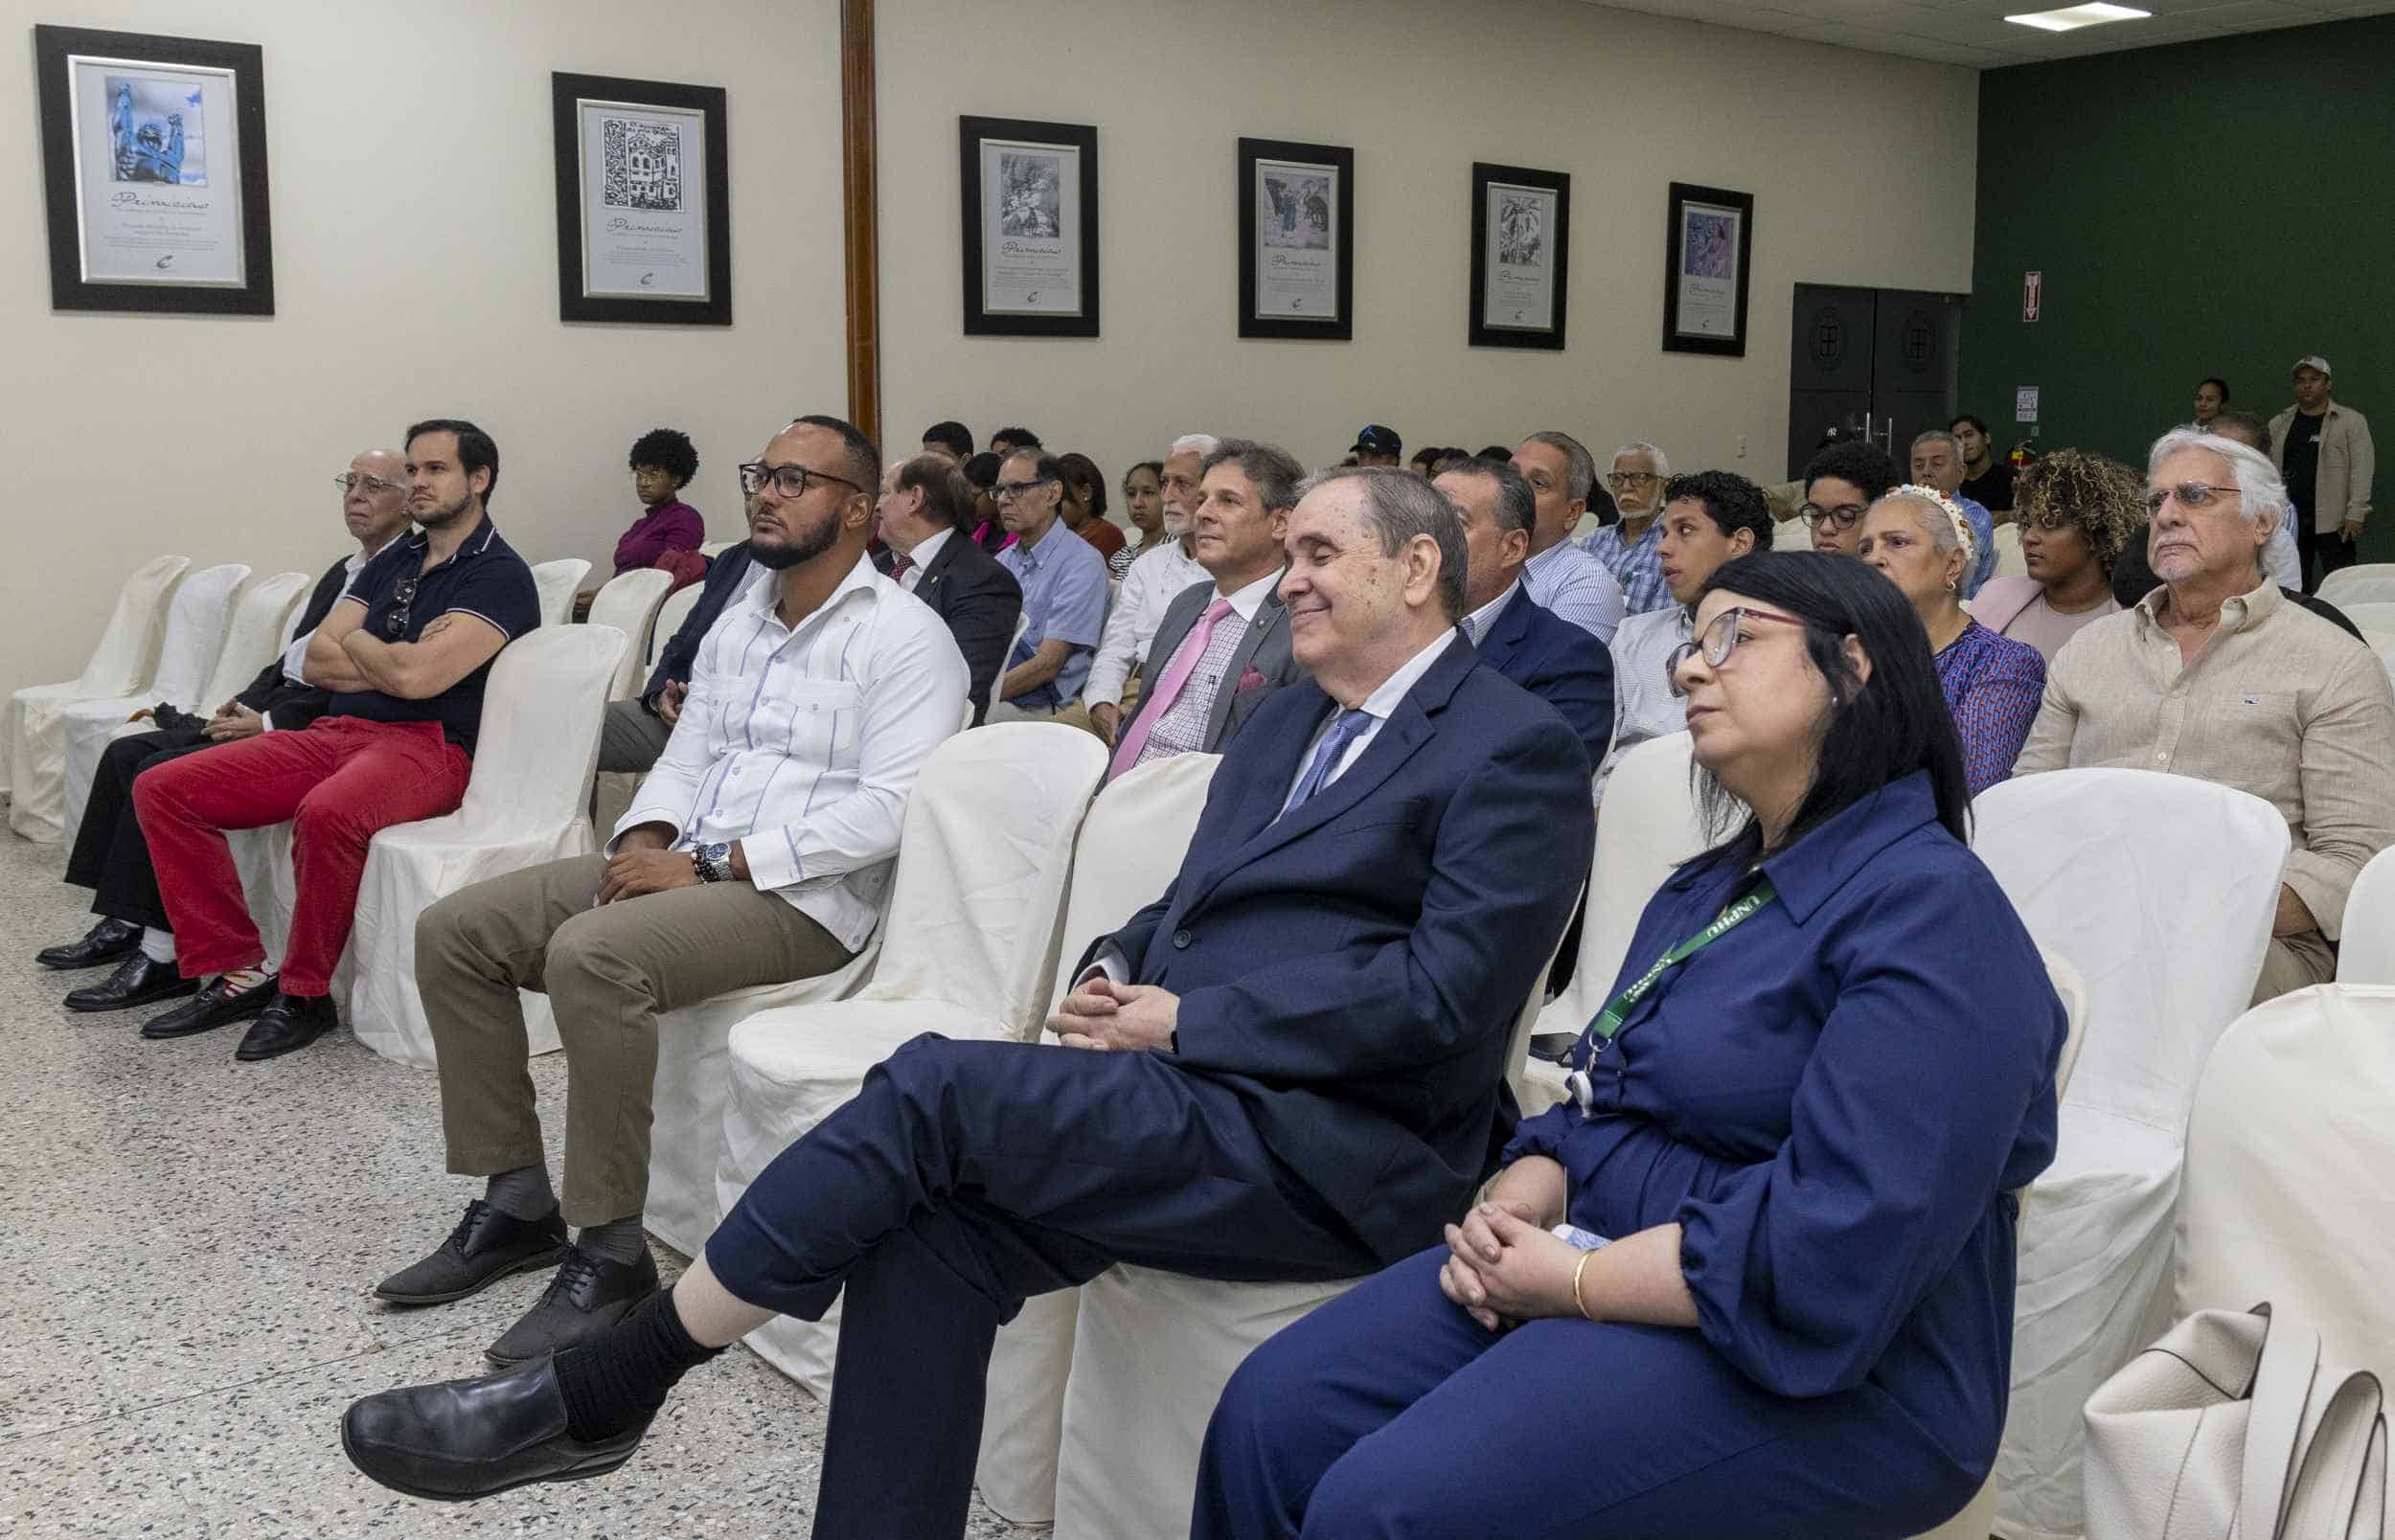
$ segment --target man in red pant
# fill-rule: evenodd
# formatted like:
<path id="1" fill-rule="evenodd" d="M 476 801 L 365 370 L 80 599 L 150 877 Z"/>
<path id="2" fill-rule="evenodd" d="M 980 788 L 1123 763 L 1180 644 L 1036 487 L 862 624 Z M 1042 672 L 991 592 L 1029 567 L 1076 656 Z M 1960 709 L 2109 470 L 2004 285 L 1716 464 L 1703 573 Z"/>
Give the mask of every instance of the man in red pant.
<path id="1" fill-rule="evenodd" d="M 466 789 L 490 665 L 509 641 L 540 623 L 536 588 L 528 566 L 500 537 L 485 512 L 499 471 L 495 443 L 470 421 L 433 419 L 407 431 L 408 511 L 421 532 L 396 540 L 367 565 L 310 639 L 303 668 L 308 682 L 331 692 L 328 710 L 306 732 L 273 733 L 158 766 L 135 779 L 132 796 L 187 979 L 214 975 L 193 1006 L 215 1025 L 257 1016 L 235 1056 L 251 1062 L 305 1048 L 335 1022 L 330 980 L 348 940 L 368 843 L 379 828 L 454 811 Z M 292 822 L 296 900 L 280 978 L 261 970 L 265 956 L 223 833 L 287 821 Z"/>

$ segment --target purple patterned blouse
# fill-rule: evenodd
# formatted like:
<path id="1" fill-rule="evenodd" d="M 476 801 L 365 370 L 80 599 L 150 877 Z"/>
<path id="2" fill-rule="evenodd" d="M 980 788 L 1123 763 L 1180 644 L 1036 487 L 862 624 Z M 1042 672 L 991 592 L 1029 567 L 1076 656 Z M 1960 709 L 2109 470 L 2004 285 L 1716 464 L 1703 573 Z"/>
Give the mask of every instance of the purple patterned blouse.
<path id="1" fill-rule="evenodd" d="M 2046 671 L 2043 658 L 2032 646 L 2001 636 L 1972 621 L 1954 641 L 1934 655 L 1934 665 L 1961 743 L 1969 792 L 1972 796 L 2009 777 L 2041 706 Z"/>

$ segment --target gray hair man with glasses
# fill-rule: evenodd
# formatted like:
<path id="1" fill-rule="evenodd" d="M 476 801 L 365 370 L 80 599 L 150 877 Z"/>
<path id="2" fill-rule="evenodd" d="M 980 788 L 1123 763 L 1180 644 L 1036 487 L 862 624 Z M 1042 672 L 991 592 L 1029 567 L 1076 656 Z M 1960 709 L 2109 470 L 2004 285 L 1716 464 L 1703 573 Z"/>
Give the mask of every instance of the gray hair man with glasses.
<path id="1" fill-rule="evenodd" d="M 2052 659 L 2041 709 L 2016 764 L 2015 775 L 2086 766 L 2116 766 L 2192 776 L 2246 791 L 2270 802 L 2287 820 L 2292 839 L 2270 945 L 2253 997 L 2257 1002 L 2332 979 L 2347 897 L 2361 868 L 2395 839 L 2395 701 L 2385 670 L 2368 646 L 2289 600 L 2262 572 L 2260 555 L 2290 508 L 2284 487 L 2270 459 L 2242 443 L 2188 427 L 2165 434 L 2151 449 L 2145 503 L 2152 515 L 2149 556 L 2160 585 L 2129 609 L 2085 628 Z"/>
<path id="2" fill-rule="evenodd" d="M 1659 566 L 1660 514 L 1664 501 L 1664 487 L 1671 478 L 1670 463 L 1662 448 L 1641 440 L 1615 449 L 1603 481 L 1620 515 L 1619 522 L 1600 528 L 1580 543 L 1614 576 L 1623 590 L 1627 615 L 1634 616 L 1669 607 L 1673 601 Z"/>
<path id="3" fill-rule="evenodd" d="M 1002 461 L 994 490 L 1003 526 L 1017 536 L 1015 543 L 997 554 L 998 562 L 1015 576 L 1021 589 L 1025 629 L 1009 655 L 988 719 L 992 721 L 1048 719 L 1082 691 L 1102 635 L 1110 590 L 1105 556 L 1061 521 L 1061 467 L 1057 458 L 1035 446 L 1015 450 Z"/>

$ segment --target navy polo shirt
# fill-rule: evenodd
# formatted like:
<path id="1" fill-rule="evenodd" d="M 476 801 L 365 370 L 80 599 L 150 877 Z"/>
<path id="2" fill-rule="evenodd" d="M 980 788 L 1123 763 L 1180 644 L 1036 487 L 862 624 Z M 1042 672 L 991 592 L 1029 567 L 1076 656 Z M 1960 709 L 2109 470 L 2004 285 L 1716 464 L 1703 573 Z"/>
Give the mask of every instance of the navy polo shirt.
<path id="1" fill-rule="evenodd" d="M 448 558 L 420 574 L 429 538 L 420 531 L 395 541 L 361 570 L 343 601 L 365 605 L 364 630 L 384 642 L 417 642 L 429 623 L 451 611 L 474 617 L 497 628 L 510 642 L 541 623 L 536 586 L 528 564 L 503 540 L 488 518 Z M 411 701 L 376 690 L 335 693 L 331 698 L 328 713 L 389 722 L 438 721 L 445 738 L 471 756 L 476 744 L 485 689 L 494 656 L 436 697 Z M 394 635 L 388 625 L 402 583 L 412 576 L 418 579 L 400 633 Z"/>

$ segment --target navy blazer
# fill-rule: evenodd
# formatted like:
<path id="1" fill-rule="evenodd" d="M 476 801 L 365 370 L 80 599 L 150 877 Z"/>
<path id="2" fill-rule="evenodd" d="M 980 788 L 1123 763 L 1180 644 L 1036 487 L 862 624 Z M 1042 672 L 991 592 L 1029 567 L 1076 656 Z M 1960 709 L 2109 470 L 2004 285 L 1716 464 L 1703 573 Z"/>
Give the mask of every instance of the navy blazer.
<path id="1" fill-rule="evenodd" d="M 1172 1063 L 1228 1084 L 1247 1103 L 1263 1140 L 1287 1168 L 1268 1177 L 1309 1184 L 1383 1262 L 1427 1246 L 1465 1209 L 1517 1119 L 1505 1062 L 1516 1015 L 1539 981 L 1588 872 L 1594 829 L 1587 757 L 1552 711 L 1488 668 L 1459 637 L 1412 688 L 1354 763 L 1307 803 L 1279 818 L 1315 733 L 1335 708 L 1311 678 L 1271 692 L 1226 750 L 1182 868 L 1168 891 L 1107 939 L 1126 956 L 1133 982 L 1166 987 L 1180 997 Z"/>
<path id="2" fill-rule="evenodd" d="M 1523 586 L 1495 618 L 1478 647 L 1483 660 L 1508 678 L 1555 708 L 1581 739 L 1592 765 L 1601 763 L 1608 746 L 1613 723 L 1612 664 L 1608 647 L 1581 628 L 1559 618 L 1534 601 Z"/>
<path id="3" fill-rule="evenodd" d="M 974 708 L 973 723 L 980 726 L 1001 668 L 1012 645 L 1022 604 L 1021 587 L 1014 575 L 972 542 L 964 531 L 955 531 L 940 547 L 914 590 L 914 596 L 929 606 L 947 626 L 969 668 L 969 697 Z"/>
<path id="4" fill-rule="evenodd" d="M 748 542 L 741 540 L 711 558 L 699 599 L 659 654 L 658 661 L 639 698 L 653 712 L 655 698 L 668 682 L 688 683 L 698 648 L 712 625 L 755 571 Z"/>

